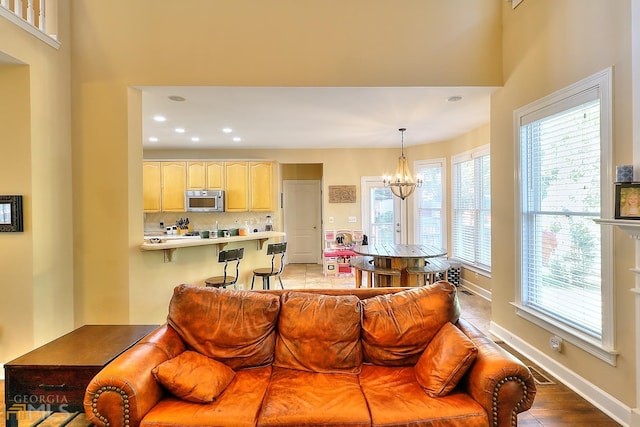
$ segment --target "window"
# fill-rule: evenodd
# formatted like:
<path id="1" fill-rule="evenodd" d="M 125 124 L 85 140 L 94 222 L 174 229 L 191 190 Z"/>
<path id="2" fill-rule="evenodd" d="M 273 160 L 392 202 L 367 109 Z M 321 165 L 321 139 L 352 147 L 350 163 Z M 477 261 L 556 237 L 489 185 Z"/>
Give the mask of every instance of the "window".
<path id="1" fill-rule="evenodd" d="M 453 207 L 452 222 L 452 257 L 475 269 L 487 272 L 491 271 L 491 211 L 490 162 L 489 145 L 452 157 L 452 203 Z"/>
<path id="2" fill-rule="evenodd" d="M 604 323 L 612 309 L 604 303 L 610 300 L 610 280 L 602 273 L 608 270 L 605 254 L 612 253 L 607 243 L 610 239 L 592 219 L 603 216 L 602 206 L 610 206 L 610 197 L 606 175 L 610 146 L 609 128 L 610 104 L 610 73 L 604 72 L 516 111 L 516 126 L 519 139 L 519 203 L 518 224 L 520 237 L 519 248 L 519 305 L 524 316 L 555 333 L 561 331 L 566 333 L 565 338 L 612 363 L 611 354 L 597 350 L 613 348 L 610 329 Z"/>
<path id="3" fill-rule="evenodd" d="M 429 245 L 440 247 L 446 247 L 444 236 L 446 236 L 446 226 L 443 213 L 443 178 L 444 160 L 434 160 L 432 161 L 415 161 L 414 166 L 415 174 L 423 177 L 423 186 L 416 189 L 412 197 L 414 198 L 414 216 L 415 220 L 414 235 L 414 244 Z"/>

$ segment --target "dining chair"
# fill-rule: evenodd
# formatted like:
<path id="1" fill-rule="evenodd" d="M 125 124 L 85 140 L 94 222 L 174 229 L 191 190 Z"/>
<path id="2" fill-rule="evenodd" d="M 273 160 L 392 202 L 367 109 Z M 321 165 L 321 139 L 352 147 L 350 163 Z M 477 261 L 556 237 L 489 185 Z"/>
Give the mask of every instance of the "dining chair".
<path id="1" fill-rule="evenodd" d="M 239 275 L 239 265 L 244 253 L 244 248 L 239 248 L 235 249 L 225 250 L 219 252 L 218 259 L 218 263 L 224 263 L 223 276 L 216 276 L 205 279 L 205 285 L 211 287 L 225 288 L 231 285 L 236 289 L 236 285 Z M 235 262 L 235 276 L 228 275 L 227 270 L 228 267 L 231 262 Z"/>
<path id="2" fill-rule="evenodd" d="M 271 268 L 262 268 L 254 269 L 252 278 L 251 289 L 253 289 L 254 285 L 255 277 L 262 277 L 263 289 L 270 289 L 270 277 L 277 277 L 279 281 L 281 288 L 284 289 L 281 278 L 284 267 L 284 257 L 286 252 L 287 242 L 275 243 L 267 245 L 267 255 L 271 255 Z M 279 257 L 279 262 L 275 259 Z"/>

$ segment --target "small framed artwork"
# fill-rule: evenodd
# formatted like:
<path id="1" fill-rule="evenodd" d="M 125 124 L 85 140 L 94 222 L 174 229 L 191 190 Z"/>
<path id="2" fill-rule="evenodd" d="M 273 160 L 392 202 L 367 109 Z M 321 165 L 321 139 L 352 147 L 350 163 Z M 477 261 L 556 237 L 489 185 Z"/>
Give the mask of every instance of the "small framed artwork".
<path id="1" fill-rule="evenodd" d="M 625 183 L 621 184 L 616 184 L 615 201 L 615 219 L 627 219 L 640 220 L 640 183 Z"/>
<path id="2" fill-rule="evenodd" d="M 329 203 L 356 203 L 356 185 L 329 185 Z"/>
<path id="3" fill-rule="evenodd" d="M 23 232 L 23 227 L 22 195 L 0 195 L 0 232 Z"/>

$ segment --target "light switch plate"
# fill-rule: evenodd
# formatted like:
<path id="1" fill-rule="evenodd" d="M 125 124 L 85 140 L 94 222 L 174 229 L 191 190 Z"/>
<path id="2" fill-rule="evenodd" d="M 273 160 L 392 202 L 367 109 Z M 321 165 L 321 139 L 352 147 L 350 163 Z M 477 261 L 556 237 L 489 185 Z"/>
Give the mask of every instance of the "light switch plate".
<path id="1" fill-rule="evenodd" d="M 357 222 L 357 218 L 354 216 L 349 216 L 348 218 L 348 222 L 351 223 L 355 223 Z"/>
<path id="2" fill-rule="evenodd" d="M 328 222 L 331 224 L 335 223 L 334 222 L 334 218 L 335 217 L 332 216 L 328 217 Z"/>

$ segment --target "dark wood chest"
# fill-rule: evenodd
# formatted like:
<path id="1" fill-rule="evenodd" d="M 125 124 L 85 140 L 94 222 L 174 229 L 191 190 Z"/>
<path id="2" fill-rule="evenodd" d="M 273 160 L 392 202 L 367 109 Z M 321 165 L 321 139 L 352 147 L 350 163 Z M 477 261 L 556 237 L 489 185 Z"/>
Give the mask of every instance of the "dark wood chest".
<path id="1" fill-rule="evenodd" d="M 5 373 L 5 400 L 7 416 L 7 425 L 11 425 L 9 419 L 13 412 L 26 411 L 59 411 L 64 412 L 83 411 L 83 401 L 85 389 L 90 381 L 103 367 L 120 354 L 155 329 L 158 325 L 85 325 L 4 365 Z"/>

